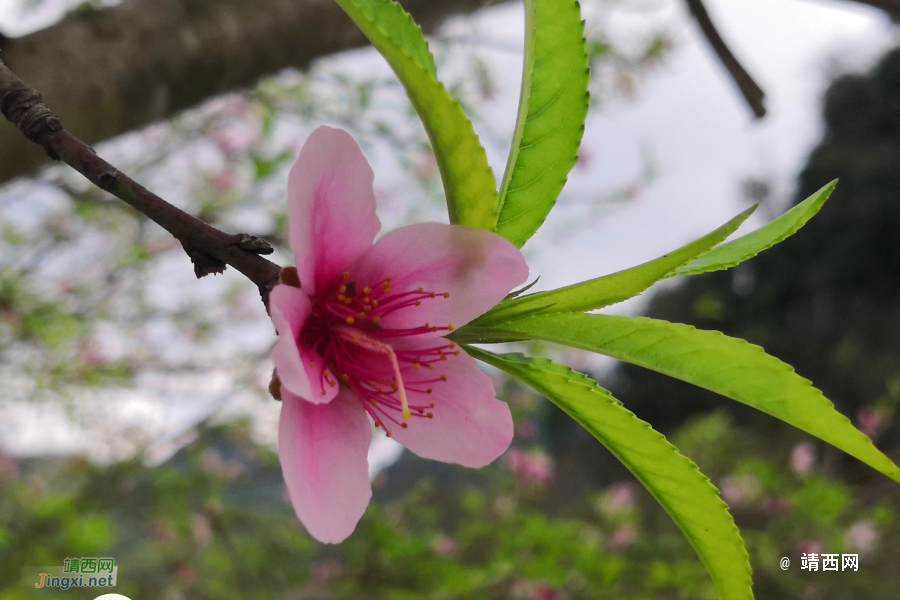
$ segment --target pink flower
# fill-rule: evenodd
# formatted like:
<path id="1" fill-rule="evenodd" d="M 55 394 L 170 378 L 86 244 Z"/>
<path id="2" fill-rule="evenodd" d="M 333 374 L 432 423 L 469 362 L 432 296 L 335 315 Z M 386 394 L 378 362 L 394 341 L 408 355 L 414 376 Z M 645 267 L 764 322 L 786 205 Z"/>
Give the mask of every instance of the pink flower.
<path id="1" fill-rule="evenodd" d="M 810 443 L 804 442 L 796 445 L 791 452 L 790 461 L 791 469 L 798 475 L 805 476 L 811 473 L 816 461 L 814 446 Z"/>
<path id="2" fill-rule="evenodd" d="M 374 175 L 357 143 L 344 131 L 321 126 L 309 137 L 289 175 L 289 237 L 296 256 L 299 287 L 289 274 L 270 294 L 270 313 L 280 338 L 272 351 L 283 402 L 279 434 L 279 455 L 291 502 L 305 528 L 318 540 L 335 544 L 351 534 L 372 496 L 366 456 L 371 437 L 371 422 L 421 457 L 473 467 L 485 466 L 503 453 L 511 442 L 514 427 L 508 405 L 497 400 L 491 380 L 465 352 L 442 336 L 487 311 L 527 278 L 527 267 L 519 250 L 496 234 L 456 225 L 429 223 L 401 227 L 372 244 L 380 228 L 372 186 Z"/>
<path id="3" fill-rule="evenodd" d="M 541 486 L 546 484 L 553 478 L 554 466 L 552 459 L 547 455 L 539 450 L 534 450 L 528 452 L 515 448 L 505 454 L 504 458 L 506 463 L 515 474 L 517 479 L 521 485 L 532 486 Z"/>

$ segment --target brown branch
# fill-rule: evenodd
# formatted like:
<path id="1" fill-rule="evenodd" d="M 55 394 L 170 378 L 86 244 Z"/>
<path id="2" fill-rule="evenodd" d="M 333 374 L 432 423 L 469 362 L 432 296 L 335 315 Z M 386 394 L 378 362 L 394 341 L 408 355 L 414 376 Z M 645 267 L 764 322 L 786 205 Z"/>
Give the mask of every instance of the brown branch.
<path id="1" fill-rule="evenodd" d="M 97 186 L 122 200 L 164 228 L 180 242 L 191 259 L 198 278 L 213 273 L 221 273 L 228 264 L 246 276 L 259 287 L 263 301 L 267 304 L 269 291 L 277 284 L 281 268 L 259 255 L 272 253 L 272 247 L 258 238 L 244 234 L 227 234 L 192 216 L 162 199 L 119 171 L 96 154 L 92 148 L 64 129 L 59 120 L 43 103 L 40 93 L 26 85 L 0 60 L 0 112 L 27 138 L 42 147 L 52 159 L 65 162 Z"/>
<path id="2" fill-rule="evenodd" d="M 4 61 L 18 76 L 39 91 L 71 133 L 90 145 L 163 120 L 214 96 L 255 85 L 260 78 L 289 68 L 304 69 L 318 58 L 369 44 L 364 34 L 333 0 L 128 0 L 109 8 L 91 9 L 87 2 L 48 28 L 16 38 L 0 41 Z M 0 120 L 0 182 L 29 173 L 47 161 L 46 154 Z M 490 0 L 400 0 L 403 6 L 427 34 L 434 31 L 442 20 L 453 15 L 470 13 L 488 4 Z"/>
<path id="3" fill-rule="evenodd" d="M 701 0 L 686 0 L 688 7 L 717 56 L 736 84 L 746 101 L 757 118 L 762 118 L 767 113 L 763 102 L 765 93 L 743 67 L 731 51 L 717 30 Z"/>

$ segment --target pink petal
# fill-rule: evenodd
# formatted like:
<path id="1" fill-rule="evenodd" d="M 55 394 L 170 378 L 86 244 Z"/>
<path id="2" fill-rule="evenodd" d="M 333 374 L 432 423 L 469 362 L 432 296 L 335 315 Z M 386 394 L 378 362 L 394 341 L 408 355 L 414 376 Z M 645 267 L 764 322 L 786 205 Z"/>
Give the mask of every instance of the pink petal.
<path id="1" fill-rule="evenodd" d="M 299 278 L 304 290 L 310 296 L 339 280 L 342 272 L 357 258 L 370 247 L 381 226 L 375 214 L 375 200 L 372 187 L 374 174 L 356 141 L 345 131 L 322 126 L 312 133 L 301 150 L 298 158 L 289 175 L 289 230 L 291 246 L 295 253 Z"/>
<path id="2" fill-rule="evenodd" d="M 404 370 L 403 377 L 410 406 L 426 406 L 434 402 L 434 408 L 425 408 L 426 415 L 430 412 L 434 418 L 419 415 L 417 411 L 406 421 L 408 428 L 404 429 L 388 420 L 387 425 L 394 439 L 424 458 L 460 464 L 469 467 L 482 467 L 496 459 L 506 451 L 513 437 L 513 421 L 507 404 L 496 399 L 491 379 L 479 369 L 474 359 L 461 350 L 459 356 L 449 355 L 446 360 L 434 363 L 436 369 L 424 368 Z M 424 349 L 447 345 L 446 341 L 435 335 L 422 335 L 399 340 L 394 345 L 396 350 Z M 432 388 L 432 393 L 413 391 L 409 388 L 421 390 Z M 441 374 L 447 377 L 447 382 L 440 381 Z M 438 379 L 427 384 L 419 382 Z"/>
<path id="3" fill-rule="evenodd" d="M 384 236 L 349 269 L 353 280 L 373 287 L 387 277 L 392 277 L 391 284 L 394 294 L 422 288 L 439 294 L 436 298 L 423 300 L 420 306 L 399 310 L 382 318 L 382 326 L 395 328 L 418 327 L 424 324 L 462 326 L 499 303 L 513 288 L 525 282 L 528 275 L 528 268 L 521 253 L 513 244 L 496 234 L 459 225 L 425 223 L 402 227 Z M 448 299 L 439 295 L 449 292 Z"/>
<path id="4" fill-rule="evenodd" d="M 372 494 L 369 477 L 367 455 L 371 439 L 371 427 L 366 413 L 357 397 L 345 388 L 330 404 L 314 405 L 290 394 L 283 396 L 279 433 L 279 457 L 292 504 L 300 520 L 312 536 L 324 543 L 336 543 L 348 538 L 365 511 Z"/>
<path id="5" fill-rule="evenodd" d="M 271 292 L 269 306 L 271 317 L 279 337 L 272 354 L 278 376 L 285 388 L 297 396 L 314 403 L 328 403 L 337 395 L 338 387 L 323 386 L 321 371 L 323 360 L 315 351 L 302 346 L 299 341 L 303 327 L 311 311 L 311 301 L 303 290 L 285 285 L 278 285 Z"/>

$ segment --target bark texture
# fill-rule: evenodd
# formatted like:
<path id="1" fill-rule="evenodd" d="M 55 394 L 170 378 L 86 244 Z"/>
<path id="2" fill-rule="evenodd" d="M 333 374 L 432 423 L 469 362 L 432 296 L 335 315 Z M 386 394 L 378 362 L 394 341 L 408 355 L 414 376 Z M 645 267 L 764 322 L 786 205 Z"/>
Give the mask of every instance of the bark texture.
<path id="1" fill-rule="evenodd" d="M 169 117 L 212 96 L 253 85 L 261 77 L 289 67 L 303 68 L 316 58 L 367 44 L 367 40 L 333 0 L 127 0 L 117 7 L 94 11 L 77 10 L 50 28 L 19 38 L 2 40 L 2 59 L 28 85 L 39 90 L 67 129 L 87 143 L 95 143 Z M 7 123 L 0 123 L 0 182 L 31 172 L 46 161 L 48 156 Z M 488 4 L 491 0 L 400 0 L 427 33 L 449 15 L 471 12 Z"/>

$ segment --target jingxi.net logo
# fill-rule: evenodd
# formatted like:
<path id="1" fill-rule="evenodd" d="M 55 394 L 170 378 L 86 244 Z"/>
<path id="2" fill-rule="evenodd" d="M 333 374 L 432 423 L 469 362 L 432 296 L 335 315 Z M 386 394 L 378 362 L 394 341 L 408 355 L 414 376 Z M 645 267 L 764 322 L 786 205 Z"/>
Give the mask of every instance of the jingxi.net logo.
<path id="1" fill-rule="evenodd" d="M 64 590 L 80 587 L 106 588 L 116 586 L 116 582 L 118 569 L 113 558 L 105 557 L 88 557 L 86 558 L 65 558 L 63 566 L 35 567 L 23 569 L 23 578 L 26 584 L 38 589 L 53 588 Z M 120 600 L 125 597 L 115 594 L 108 594 L 100 597 L 106 600 Z"/>

